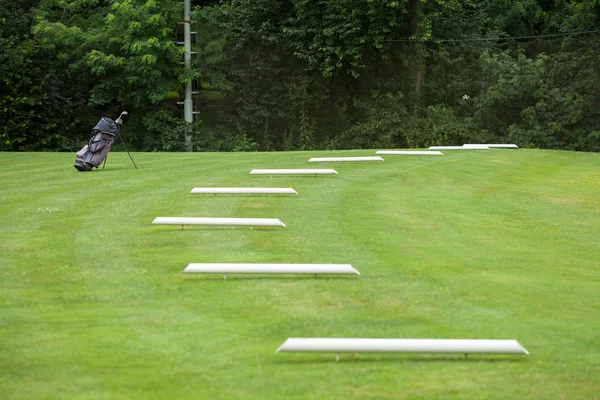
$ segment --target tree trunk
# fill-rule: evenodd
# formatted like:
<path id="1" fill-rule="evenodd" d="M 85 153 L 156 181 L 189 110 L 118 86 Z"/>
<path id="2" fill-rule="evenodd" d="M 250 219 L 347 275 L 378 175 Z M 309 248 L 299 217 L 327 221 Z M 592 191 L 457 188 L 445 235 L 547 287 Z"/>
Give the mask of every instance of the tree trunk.
<path id="1" fill-rule="evenodd" d="M 425 63 L 422 38 L 422 30 L 420 25 L 422 16 L 421 9 L 420 0 L 409 0 L 408 7 L 410 22 L 410 37 L 414 38 L 413 47 L 414 64 L 413 69 L 413 76 L 410 78 L 413 79 L 413 91 L 412 95 L 414 104 L 414 113 L 416 114 L 424 103 L 424 91 L 423 87 L 425 76 L 426 67 Z"/>

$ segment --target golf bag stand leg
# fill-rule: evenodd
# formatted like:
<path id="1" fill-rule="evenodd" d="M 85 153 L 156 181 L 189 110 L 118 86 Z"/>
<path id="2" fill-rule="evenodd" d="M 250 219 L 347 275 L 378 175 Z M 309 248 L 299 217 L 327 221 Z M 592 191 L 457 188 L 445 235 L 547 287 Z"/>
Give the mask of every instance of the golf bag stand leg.
<path id="1" fill-rule="evenodd" d="M 118 135 L 126 150 L 136 170 L 137 168 L 138 170 L 137 166 L 134 161 L 124 141 L 119 133 Z"/>

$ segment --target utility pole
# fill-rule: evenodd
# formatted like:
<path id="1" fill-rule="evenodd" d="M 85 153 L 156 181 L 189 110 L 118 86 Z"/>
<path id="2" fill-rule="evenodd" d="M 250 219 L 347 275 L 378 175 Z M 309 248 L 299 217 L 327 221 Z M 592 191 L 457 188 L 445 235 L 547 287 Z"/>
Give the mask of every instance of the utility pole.
<path id="1" fill-rule="evenodd" d="M 191 0 L 184 0 L 184 18 L 183 22 L 184 28 L 184 43 L 185 51 L 184 62 L 186 71 L 189 73 L 191 69 Z M 186 122 L 191 125 L 193 121 L 193 111 L 192 86 L 191 80 L 186 83 L 185 89 L 184 110 L 184 118 Z M 185 133 L 185 147 L 186 151 L 193 151 L 192 136 L 192 127 L 189 126 Z"/>

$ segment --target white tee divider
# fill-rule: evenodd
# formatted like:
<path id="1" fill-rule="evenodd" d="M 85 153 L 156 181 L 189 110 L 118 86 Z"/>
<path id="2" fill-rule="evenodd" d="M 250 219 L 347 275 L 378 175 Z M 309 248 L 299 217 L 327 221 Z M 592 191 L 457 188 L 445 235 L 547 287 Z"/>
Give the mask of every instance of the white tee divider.
<path id="1" fill-rule="evenodd" d="M 333 169 L 253 169 L 249 174 L 256 175 L 329 175 L 333 174 L 336 175 L 339 173 Z"/>
<path id="2" fill-rule="evenodd" d="M 487 150 L 491 149 L 487 146 L 483 145 L 472 145 L 468 146 L 431 146 L 427 149 L 432 150 Z"/>
<path id="3" fill-rule="evenodd" d="M 189 273 L 218 274 L 223 274 L 225 279 L 227 274 L 314 274 L 315 276 L 325 274 L 332 274 L 336 275 L 345 274 L 361 275 L 351 264 L 283 264 L 271 263 L 267 264 L 261 263 L 190 263 L 182 272 Z"/>
<path id="4" fill-rule="evenodd" d="M 519 148 L 518 145 L 514 144 L 465 144 L 462 146 L 478 146 L 482 145 L 486 146 L 490 148 Z"/>
<path id="5" fill-rule="evenodd" d="M 412 151 L 390 150 L 380 150 L 375 152 L 377 153 L 375 154 L 390 155 L 416 155 L 437 156 L 443 156 L 443 153 L 439 151 Z"/>
<path id="6" fill-rule="evenodd" d="M 293 194 L 297 195 L 298 193 L 292 188 L 247 188 L 238 187 L 234 188 L 194 188 L 189 192 L 192 194 L 256 194 Z"/>
<path id="7" fill-rule="evenodd" d="M 163 225 L 181 225 L 182 229 L 184 225 L 200 225 L 223 226 L 250 226 L 251 228 L 255 226 L 279 227 L 283 227 L 287 226 L 279 219 L 267 218 L 207 218 L 185 217 L 158 217 L 153 220 L 152 224 Z"/>
<path id="8" fill-rule="evenodd" d="M 359 162 L 380 161 L 384 161 L 383 157 L 373 156 L 367 157 L 337 157 L 315 158 L 310 158 L 307 162 Z"/>
<path id="9" fill-rule="evenodd" d="M 465 359 L 468 354 L 530 354 L 517 340 L 471 339 L 410 339 L 346 338 L 288 338 L 277 350 L 277 352 L 312 352 L 337 353 L 336 359 L 339 360 L 339 353 L 345 352 L 358 353 L 364 352 L 369 353 L 450 353 L 465 354 Z"/>

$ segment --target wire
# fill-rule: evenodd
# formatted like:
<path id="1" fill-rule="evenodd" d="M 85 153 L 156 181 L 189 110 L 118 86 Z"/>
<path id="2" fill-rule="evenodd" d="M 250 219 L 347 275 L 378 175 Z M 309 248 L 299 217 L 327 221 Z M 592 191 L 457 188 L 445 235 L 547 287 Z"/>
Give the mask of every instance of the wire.
<path id="1" fill-rule="evenodd" d="M 587 34 L 595 34 L 600 33 L 600 30 L 594 30 L 590 31 L 586 31 L 568 32 L 556 34 L 537 35 L 525 36 L 499 37 L 482 37 L 478 38 L 456 39 L 412 39 L 408 38 L 404 39 L 392 39 L 386 41 L 388 42 L 424 42 L 428 41 L 441 42 L 458 42 L 481 41 L 494 41 L 505 40 L 528 39 L 535 39 L 553 37 L 561 37 L 574 35 Z"/>

